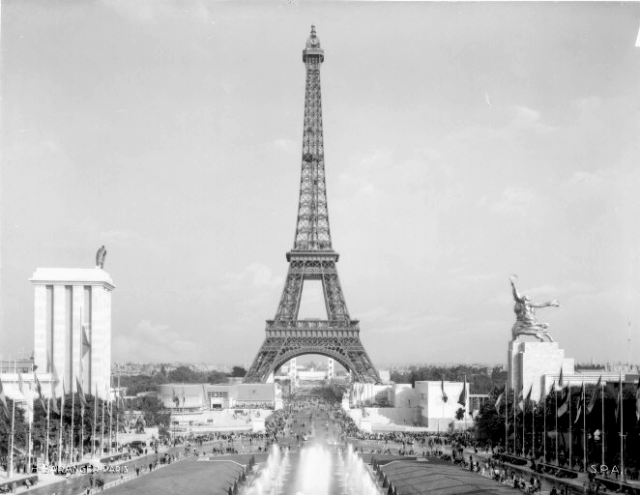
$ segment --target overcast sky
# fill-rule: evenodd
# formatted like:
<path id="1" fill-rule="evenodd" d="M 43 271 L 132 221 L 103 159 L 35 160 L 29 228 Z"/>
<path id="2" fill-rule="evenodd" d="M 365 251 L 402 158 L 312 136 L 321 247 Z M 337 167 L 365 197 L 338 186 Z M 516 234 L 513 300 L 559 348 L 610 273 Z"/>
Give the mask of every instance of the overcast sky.
<path id="1" fill-rule="evenodd" d="M 628 330 L 632 328 L 632 356 L 640 355 L 640 48 L 634 47 L 640 25 L 640 4 L 376 3 L 99 1 L 2 1 L 2 327 L 0 346 L 2 355 L 30 354 L 33 344 L 33 288 L 28 281 L 37 267 L 92 267 L 98 246 L 107 245 L 106 268 L 117 286 L 113 294 L 113 358 L 117 361 L 181 361 L 250 364 L 264 338 L 264 321 L 274 317 L 287 269 L 285 252 L 292 249 L 299 187 L 305 73 L 301 55 L 311 24 L 315 24 L 325 55 L 322 84 L 327 187 L 333 246 L 340 254 L 339 273 L 351 316 L 360 320 L 362 339 L 375 364 L 399 361 L 505 363 L 514 315 L 508 275 L 517 272 L 522 291 L 539 301 L 558 299 L 562 306 L 538 311 L 566 352 L 578 361 L 626 361 Z M 317 286 L 303 294 L 303 317 L 321 317 Z"/>

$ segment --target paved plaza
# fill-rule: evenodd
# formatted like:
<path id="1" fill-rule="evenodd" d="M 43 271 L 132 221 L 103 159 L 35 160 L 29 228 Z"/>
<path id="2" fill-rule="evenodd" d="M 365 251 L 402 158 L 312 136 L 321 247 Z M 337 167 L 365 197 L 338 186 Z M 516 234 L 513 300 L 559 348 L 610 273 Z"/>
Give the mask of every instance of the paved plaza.
<path id="1" fill-rule="evenodd" d="M 243 470 L 243 466 L 235 461 L 222 459 L 213 461 L 192 458 L 185 461 L 173 464 L 148 475 L 139 477 L 109 490 L 108 493 L 112 495 L 126 495 L 130 494 L 143 495 L 165 494 L 170 495 L 178 494 L 201 495 L 226 495 Z"/>
<path id="2" fill-rule="evenodd" d="M 505 485 L 501 485 L 490 479 L 463 469 L 448 462 L 437 459 L 431 459 L 427 462 L 402 460 L 394 461 L 382 466 L 382 470 L 395 489 L 398 495 L 430 494 L 439 495 L 461 495 L 465 494 L 490 495 L 522 493 L 520 491 Z"/>

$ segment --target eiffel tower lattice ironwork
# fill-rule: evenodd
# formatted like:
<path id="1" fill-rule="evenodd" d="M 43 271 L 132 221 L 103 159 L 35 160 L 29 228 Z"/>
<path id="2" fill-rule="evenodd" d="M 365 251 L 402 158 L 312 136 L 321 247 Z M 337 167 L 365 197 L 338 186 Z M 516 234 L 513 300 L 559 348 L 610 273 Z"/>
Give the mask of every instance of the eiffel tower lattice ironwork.
<path id="1" fill-rule="evenodd" d="M 287 277 L 275 318 L 266 322 L 266 337 L 245 378 L 245 383 L 265 382 L 272 373 L 292 358 L 305 354 L 320 354 L 334 359 L 351 372 L 355 381 L 374 383 L 380 383 L 380 378 L 360 340 L 359 322 L 350 318 L 339 279 L 336 265 L 340 255 L 332 249 L 327 203 L 325 175 L 321 101 L 320 68 L 325 56 L 313 25 L 302 56 L 306 69 L 306 81 L 301 179 L 297 223 L 293 249 L 286 254 L 289 265 Z M 305 280 L 321 280 L 328 320 L 299 320 L 298 316 L 303 288 Z"/>

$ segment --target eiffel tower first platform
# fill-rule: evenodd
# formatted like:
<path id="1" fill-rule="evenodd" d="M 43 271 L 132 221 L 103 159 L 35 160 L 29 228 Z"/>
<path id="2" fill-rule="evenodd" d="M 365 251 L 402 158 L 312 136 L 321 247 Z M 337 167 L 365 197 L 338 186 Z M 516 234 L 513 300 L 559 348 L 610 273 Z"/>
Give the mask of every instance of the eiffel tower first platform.
<path id="1" fill-rule="evenodd" d="M 244 383 L 265 382 L 272 373 L 292 358 L 306 354 L 320 354 L 334 359 L 351 372 L 354 380 L 358 382 L 380 383 L 380 378 L 360 340 L 359 322 L 350 318 L 339 279 L 336 265 L 340 255 L 332 249 L 326 192 L 321 98 L 320 69 L 325 57 L 313 25 L 302 56 L 306 69 L 306 83 L 300 193 L 294 247 L 286 256 L 289 266 L 287 277 L 275 318 L 266 322 L 266 337 L 245 378 Z M 299 320 L 298 315 L 303 287 L 305 280 L 321 280 L 328 320 Z"/>

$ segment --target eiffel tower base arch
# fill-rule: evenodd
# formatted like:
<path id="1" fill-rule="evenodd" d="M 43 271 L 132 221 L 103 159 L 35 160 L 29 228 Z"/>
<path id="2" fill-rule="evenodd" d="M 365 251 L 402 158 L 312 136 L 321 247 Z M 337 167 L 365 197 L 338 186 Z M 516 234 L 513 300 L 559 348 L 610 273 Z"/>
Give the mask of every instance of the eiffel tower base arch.
<path id="1" fill-rule="evenodd" d="M 369 383 L 380 383 L 380 378 L 369 357 L 359 337 L 358 321 L 351 321 L 347 327 L 335 327 L 328 321 L 296 321 L 297 326 L 317 328 L 304 328 L 273 330 L 274 322 L 267 321 L 267 335 L 253 363 L 244 379 L 244 383 L 264 383 L 271 374 L 292 358 L 307 354 L 317 354 L 332 358 L 352 373 L 355 381 Z"/>

